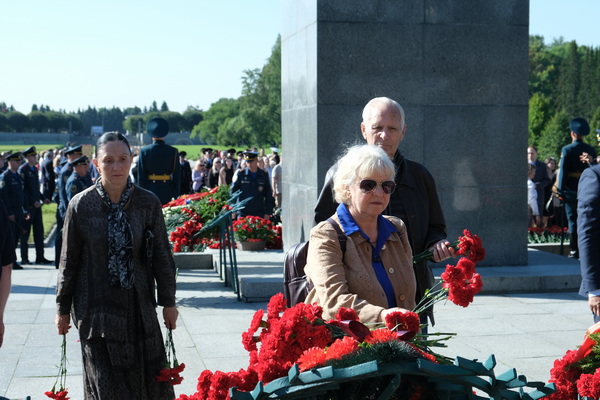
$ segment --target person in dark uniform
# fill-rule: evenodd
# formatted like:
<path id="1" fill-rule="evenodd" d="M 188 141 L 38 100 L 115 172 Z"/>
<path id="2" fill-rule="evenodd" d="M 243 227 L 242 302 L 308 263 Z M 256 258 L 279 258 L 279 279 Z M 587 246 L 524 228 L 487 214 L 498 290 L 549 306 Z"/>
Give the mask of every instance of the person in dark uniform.
<path id="1" fill-rule="evenodd" d="M 66 183 L 66 189 L 65 191 L 69 203 L 76 194 L 81 192 L 92 185 L 92 182 L 90 178 L 88 173 L 89 169 L 89 162 L 87 156 L 84 155 L 69 163 L 73 169 L 73 172 L 70 176 Z"/>
<path id="2" fill-rule="evenodd" d="M 41 177 L 40 182 L 42 186 L 42 193 L 45 198 L 52 200 L 55 192 L 56 186 L 56 174 L 53 165 L 54 154 L 52 150 L 48 150 L 44 155 L 43 159 L 40 163 L 40 167 Z"/>
<path id="3" fill-rule="evenodd" d="M 45 197 L 40 191 L 39 175 L 37 167 L 37 152 L 35 146 L 31 146 L 23 151 L 22 154 L 26 162 L 20 166 L 18 171 L 22 178 L 24 183 L 25 201 L 25 209 L 30 216 L 30 218 L 24 221 L 20 241 L 20 247 L 22 263 L 29 264 L 28 253 L 28 240 L 32 229 L 36 254 L 36 264 L 49 264 L 53 262 L 44 258 L 44 236 L 42 214 L 42 205 L 51 203 L 50 199 Z"/>
<path id="4" fill-rule="evenodd" d="M 82 146 L 78 145 L 68 149 L 63 153 L 66 157 L 66 163 L 62 166 L 58 175 L 57 183 L 58 197 L 58 204 L 56 216 L 57 222 L 57 227 L 55 239 L 55 266 L 58 267 L 62 245 L 62 231 L 68 203 L 68 200 L 66 192 L 66 183 L 72 173 L 73 169 L 69 163 L 82 156 Z"/>
<path id="5" fill-rule="evenodd" d="M 191 193 L 192 181 L 192 172 L 191 167 L 189 161 L 185 158 L 187 154 L 184 150 L 179 153 L 179 161 L 181 173 L 181 180 L 180 195 L 187 194 Z"/>
<path id="6" fill-rule="evenodd" d="M 583 153 L 588 153 L 594 161 L 596 158 L 596 152 L 594 148 L 588 144 L 583 142 L 583 136 L 590 134 L 590 129 L 587 121 L 582 118 L 574 118 L 570 123 L 570 134 L 572 139 L 572 143 L 562 148 L 558 179 L 557 180 L 557 190 L 559 194 L 564 200 L 566 213 L 570 235 L 570 252 L 568 256 L 572 258 L 579 258 L 577 230 L 577 195 L 579 180 L 583 171 L 589 167 L 588 163 L 582 160 Z"/>
<path id="7" fill-rule="evenodd" d="M 22 159 L 20 151 L 7 156 L 8 168 L 0 177 L 0 198 L 7 208 L 8 216 L 11 223 L 11 229 L 14 241 L 15 249 L 19 241 L 23 227 L 23 223 L 28 216 L 25 210 L 25 200 L 24 183 L 22 178 L 18 171 Z M 21 265 L 15 261 L 13 264 L 13 269 L 22 269 Z"/>
<path id="8" fill-rule="evenodd" d="M 169 127 L 167 121 L 162 118 L 158 117 L 150 120 L 147 125 L 146 131 L 152 138 L 153 143 L 141 149 L 138 162 L 138 171 L 137 182 L 141 187 L 149 190 L 157 195 L 163 205 L 180 195 L 180 187 L 181 175 L 177 149 L 165 143 L 164 138 L 169 132 Z"/>
<path id="9" fill-rule="evenodd" d="M 11 282 L 12 266 L 16 261 L 16 256 L 15 247 L 13 243 L 13 237 L 7 212 L 3 202 L 0 199 L 0 347 L 2 347 L 5 329 L 4 324 L 4 312 L 11 289 Z"/>
<path id="10" fill-rule="evenodd" d="M 247 163 L 247 167 L 239 171 L 234 175 L 231 187 L 231 193 L 242 191 L 238 200 L 243 200 L 248 198 L 252 198 L 239 213 L 240 217 L 253 216 L 269 219 L 273 212 L 273 206 L 274 206 L 269 176 L 266 172 L 258 168 L 257 158 L 259 152 L 245 151 L 244 158 Z"/>

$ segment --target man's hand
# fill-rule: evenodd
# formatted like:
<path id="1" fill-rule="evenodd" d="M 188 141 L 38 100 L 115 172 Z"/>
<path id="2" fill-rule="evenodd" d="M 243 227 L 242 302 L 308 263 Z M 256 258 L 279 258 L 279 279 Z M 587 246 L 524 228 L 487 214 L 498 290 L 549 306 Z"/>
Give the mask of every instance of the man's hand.
<path id="1" fill-rule="evenodd" d="M 178 315 L 178 311 L 176 307 L 164 307 L 163 310 L 163 316 L 165 324 L 165 326 L 169 329 L 176 329 L 176 322 Z"/>
<path id="2" fill-rule="evenodd" d="M 455 256 L 455 250 L 451 247 L 451 243 L 445 239 L 443 239 L 436 243 L 431 249 L 433 256 L 433 262 L 440 262 Z"/>
<path id="3" fill-rule="evenodd" d="M 590 309 L 592 313 L 598 316 L 600 316 L 600 296 L 591 296 L 593 297 L 589 297 L 588 302 Z"/>

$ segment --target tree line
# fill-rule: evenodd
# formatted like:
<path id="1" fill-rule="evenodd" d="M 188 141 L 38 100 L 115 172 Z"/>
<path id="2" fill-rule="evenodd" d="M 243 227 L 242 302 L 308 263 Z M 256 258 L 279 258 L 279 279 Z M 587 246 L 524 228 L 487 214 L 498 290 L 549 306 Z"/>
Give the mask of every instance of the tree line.
<path id="1" fill-rule="evenodd" d="M 593 146 L 597 146 L 596 129 L 600 129 L 600 49 L 586 46 L 578 46 L 575 41 L 565 42 L 562 38 L 549 45 L 544 44 L 544 37 L 535 35 L 529 37 L 529 110 L 528 137 L 529 145 L 536 146 L 541 159 L 552 156 L 559 160 L 561 148 L 571 142 L 569 124 L 570 119 L 577 117 L 584 117 L 590 123 L 591 133 L 583 139 Z"/>
<path id="2" fill-rule="evenodd" d="M 191 132 L 191 137 L 199 137 L 202 143 L 231 146 L 279 146 L 281 142 L 281 42 L 278 37 L 267 62 L 262 69 L 245 70 L 242 77 L 242 95 L 236 99 L 223 98 L 214 103 L 205 111 L 190 106 L 182 113 L 171 111 L 165 101 L 159 108 L 155 100 L 149 108 L 130 107 L 122 110 L 118 107 L 106 108 L 89 107 L 75 112 L 56 111 L 45 105 L 33 105 L 30 114 L 25 114 L 0 101 L 0 131 L 17 133 L 30 132 L 75 133 L 89 135 L 93 126 L 103 126 L 103 130 L 136 133 L 145 131 L 146 122 L 158 115 L 168 121 L 171 132 Z"/>
<path id="3" fill-rule="evenodd" d="M 242 94 L 238 99 L 223 98 L 214 103 L 205 111 L 190 107 L 182 114 L 170 111 L 165 101 L 159 109 L 156 102 L 143 109 L 132 107 L 121 111 L 118 107 L 80 110 L 76 112 L 54 111 L 47 106 L 33 106 L 29 114 L 25 115 L 0 102 L 0 131 L 25 132 L 53 132 L 70 131 L 89 132 L 92 126 L 104 125 L 104 130 L 128 131 L 134 133 L 144 130 L 147 120 L 160 115 L 168 121 L 172 131 L 190 131 L 193 137 L 199 137 L 202 143 L 229 146 L 264 146 L 281 144 L 281 41 L 279 36 L 266 63 L 261 69 L 245 70 L 242 77 Z M 542 36 L 529 36 L 529 108 L 528 139 L 529 145 L 537 146 L 541 159 L 551 156 L 558 158 L 562 147 L 570 142 L 568 122 L 575 117 L 587 118 L 593 133 L 585 138 L 586 142 L 596 146 L 595 129 L 600 128 L 600 49 L 577 45 L 575 41 L 567 42 L 560 38 L 547 46 Z"/>

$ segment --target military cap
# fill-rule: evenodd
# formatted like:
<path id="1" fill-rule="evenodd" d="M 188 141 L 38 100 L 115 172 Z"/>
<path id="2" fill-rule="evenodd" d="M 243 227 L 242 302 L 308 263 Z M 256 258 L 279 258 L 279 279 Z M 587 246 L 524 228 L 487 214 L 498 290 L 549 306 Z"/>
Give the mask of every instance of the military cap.
<path id="1" fill-rule="evenodd" d="M 149 135 L 154 138 L 162 138 L 166 136 L 169 132 L 169 126 L 166 120 L 157 116 L 156 118 L 153 118 L 147 123 L 146 130 Z"/>
<path id="2" fill-rule="evenodd" d="M 80 165 L 87 165 L 88 161 L 88 157 L 85 155 L 82 156 L 70 162 L 69 164 L 74 167 Z"/>
<path id="3" fill-rule="evenodd" d="M 186 157 L 187 155 L 188 154 L 184 151 L 182 151 L 178 153 L 179 156 L 182 157 L 180 156 Z"/>
<path id="4" fill-rule="evenodd" d="M 227 150 L 227 153 L 230 155 L 234 155 L 236 154 L 236 150 L 235 148 L 231 148 Z"/>
<path id="5" fill-rule="evenodd" d="M 213 149 L 211 148 L 204 148 L 203 150 L 203 154 L 206 153 L 210 152 L 211 154 L 213 151 Z"/>
<path id="6" fill-rule="evenodd" d="M 37 154 L 35 146 L 32 146 L 26 149 L 22 152 L 23 157 L 26 157 L 30 155 L 35 155 Z"/>
<path id="7" fill-rule="evenodd" d="M 78 154 L 82 154 L 82 146 L 80 145 L 76 146 L 74 146 L 68 149 L 64 152 L 65 155 L 69 155 L 74 154 L 72 155 Z"/>
<path id="8" fill-rule="evenodd" d="M 8 157 L 11 153 L 12 155 L 12 151 L 4 151 L 6 152 L 2 152 L 1 155 L 3 157 Z"/>
<path id="9" fill-rule="evenodd" d="M 6 156 L 6 160 L 9 161 L 20 161 L 22 158 L 22 153 L 20 152 L 16 152 Z"/>
<path id="10" fill-rule="evenodd" d="M 580 136 L 585 136 L 589 134 L 590 132 L 590 128 L 588 122 L 583 118 L 578 117 L 571 120 L 570 125 L 570 130 Z"/>
<path id="11" fill-rule="evenodd" d="M 244 151 L 244 159 L 248 161 L 252 161 L 256 159 L 257 158 L 259 153 L 258 152 L 248 151 Z"/>

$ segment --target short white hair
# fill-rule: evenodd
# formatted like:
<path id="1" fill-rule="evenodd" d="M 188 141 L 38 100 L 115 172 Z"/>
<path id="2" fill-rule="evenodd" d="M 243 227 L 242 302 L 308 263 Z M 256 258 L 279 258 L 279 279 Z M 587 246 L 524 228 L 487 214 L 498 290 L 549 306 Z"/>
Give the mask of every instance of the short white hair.
<path id="1" fill-rule="evenodd" d="M 405 123 L 405 115 L 404 111 L 402 107 L 399 103 L 394 100 L 387 97 L 377 97 L 372 99 L 367 103 L 363 109 L 362 118 L 363 124 L 370 118 L 374 104 L 382 104 L 388 107 L 392 107 L 396 109 L 400 116 L 401 120 L 401 124 L 400 129 L 404 129 Z"/>
<path id="2" fill-rule="evenodd" d="M 394 165 L 384 150 L 377 146 L 373 145 L 357 145 L 349 148 L 343 156 L 337 162 L 338 167 L 333 178 L 333 190 L 336 202 L 349 205 L 350 197 L 347 190 L 348 186 L 362 179 L 372 176 L 376 172 L 384 175 L 390 180 L 394 180 L 396 172 Z"/>

